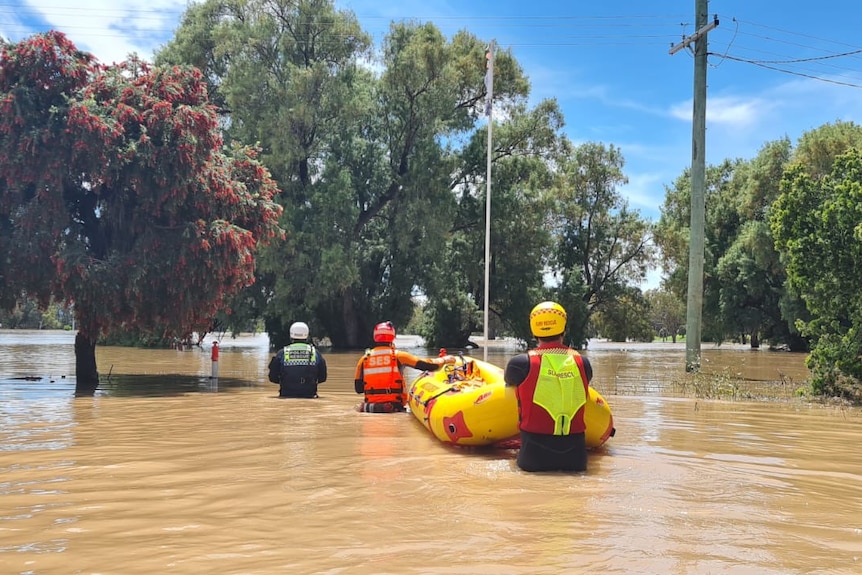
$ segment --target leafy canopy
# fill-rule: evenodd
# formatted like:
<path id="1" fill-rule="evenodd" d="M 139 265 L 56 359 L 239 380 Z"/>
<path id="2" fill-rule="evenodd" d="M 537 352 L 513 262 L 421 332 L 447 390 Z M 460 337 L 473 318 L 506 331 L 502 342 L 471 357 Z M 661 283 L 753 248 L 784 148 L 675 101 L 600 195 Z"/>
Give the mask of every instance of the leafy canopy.
<path id="1" fill-rule="evenodd" d="M 0 246 L 4 255 L 0 265 L 0 283 L 6 308 L 20 292 L 33 294 L 46 303 L 52 294 L 74 303 L 80 329 L 91 339 L 120 329 L 157 330 L 179 335 L 208 324 L 227 297 L 254 280 L 254 255 L 258 245 L 281 234 L 276 222 L 283 209 L 272 201 L 277 186 L 249 148 L 224 145 L 214 107 L 208 102 L 206 86 L 199 70 L 186 67 L 153 68 L 134 58 L 116 66 L 102 66 L 59 33 L 53 31 L 2 47 L 0 73 Z"/>
<path id="2" fill-rule="evenodd" d="M 862 399 L 862 294 L 859 289 L 859 271 L 862 266 L 862 156 L 858 148 L 852 148 L 834 161 L 831 173 L 819 178 L 808 172 L 801 163 L 789 170 L 782 183 L 782 193 L 773 206 L 771 225 L 776 246 L 785 257 L 788 280 L 801 296 L 813 317 L 810 322 L 800 322 L 805 333 L 816 339 L 808 365 L 813 371 L 815 388 L 830 395 L 844 395 L 856 400 Z"/>

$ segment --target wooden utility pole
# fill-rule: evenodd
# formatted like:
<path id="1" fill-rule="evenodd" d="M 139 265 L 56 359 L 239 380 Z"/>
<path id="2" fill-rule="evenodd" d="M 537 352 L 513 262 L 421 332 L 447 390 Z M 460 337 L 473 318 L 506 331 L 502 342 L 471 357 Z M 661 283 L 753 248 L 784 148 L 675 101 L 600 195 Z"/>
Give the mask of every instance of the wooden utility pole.
<path id="1" fill-rule="evenodd" d="M 719 25 L 717 16 L 708 24 L 708 0 L 695 0 L 696 32 L 690 36 L 684 37 L 680 43 L 672 46 L 669 52 L 672 55 L 684 48 L 694 45 L 694 75 L 691 176 L 690 241 L 687 304 L 686 341 L 686 372 L 699 371 L 701 363 L 701 327 L 703 296 L 703 279 L 705 208 L 705 162 L 707 46 L 707 33 Z"/>

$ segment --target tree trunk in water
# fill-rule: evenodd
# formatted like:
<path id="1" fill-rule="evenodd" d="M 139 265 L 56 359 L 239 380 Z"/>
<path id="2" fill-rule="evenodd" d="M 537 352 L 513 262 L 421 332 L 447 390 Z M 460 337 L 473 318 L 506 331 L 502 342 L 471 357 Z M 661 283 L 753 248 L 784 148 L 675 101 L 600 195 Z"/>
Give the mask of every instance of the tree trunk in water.
<path id="1" fill-rule="evenodd" d="M 76 395 L 93 395 L 99 383 L 99 376 L 96 365 L 95 352 L 96 342 L 80 331 L 76 334 L 75 343 L 76 375 Z"/>
<path id="2" fill-rule="evenodd" d="M 347 288 L 342 293 L 342 314 L 344 334 L 347 349 L 361 348 L 360 341 L 365 341 L 360 339 L 358 322 L 354 308 L 351 288 Z"/>
<path id="3" fill-rule="evenodd" d="M 760 344 L 759 333 L 755 331 L 751 334 L 750 341 L 750 348 L 753 349 L 758 349 L 760 348 Z"/>
<path id="4" fill-rule="evenodd" d="M 589 323 L 589 316 L 582 318 L 575 318 L 569 325 L 564 333 L 564 342 L 573 348 L 579 350 L 584 349 L 588 341 L 587 332 L 587 327 Z M 568 336 L 568 340 L 566 340 L 566 336 Z"/>

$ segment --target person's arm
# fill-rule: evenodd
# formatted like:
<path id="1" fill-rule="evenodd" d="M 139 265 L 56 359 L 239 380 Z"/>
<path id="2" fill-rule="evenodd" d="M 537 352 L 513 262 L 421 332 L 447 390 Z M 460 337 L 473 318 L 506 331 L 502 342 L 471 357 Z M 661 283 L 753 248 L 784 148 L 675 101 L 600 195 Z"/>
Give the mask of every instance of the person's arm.
<path id="1" fill-rule="evenodd" d="M 268 377 L 269 381 L 276 384 L 280 383 L 281 365 L 281 360 L 279 354 L 276 354 L 271 360 L 268 367 Z"/>
<path id="2" fill-rule="evenodd" d="M 583 360 L 584 366 L 584 370 L 587 377 L 587 384 L 591 383 L 593 376 L 593 370 L 589 359 L 585 356 L 581 356 Z"/>
<path id="3" fill-rule="evenodd" d="M 328 375 L 327 370 L 327 365 L 324 356 L 317 350 L 317 356 L 318 360 L 317 367 L 317 379 L 318 383 L 322 383 L 326 381 Z"/>
<path id="4" fill-rule="evenodd" d="M 443 357 L 424 359 L 419 358 L 407 352 L 396 350 L 397 359 L 401 365 L 407 366 L 422 371 L 436 371 L 446 364 L 452 364 L 456 362 L 454 356 L 448 355 Z"/>
<path id="5" fill-rule="evenodd" d="M 354 380 L 354 384 L 355 392 L 359 394 L 364 393 L 364 382 L 363 377 L 365 356 L 362 356 L 358 362 L 355 369 Z"/>
<path id="6" fill-rule="evenodd" d="M 507 364 L 504 373 L 505 386 L 518 386 L 524 381 L 529 373 L 530 367 L 530 359 L 528 354 L 520 354 L 511 358 Z"/>

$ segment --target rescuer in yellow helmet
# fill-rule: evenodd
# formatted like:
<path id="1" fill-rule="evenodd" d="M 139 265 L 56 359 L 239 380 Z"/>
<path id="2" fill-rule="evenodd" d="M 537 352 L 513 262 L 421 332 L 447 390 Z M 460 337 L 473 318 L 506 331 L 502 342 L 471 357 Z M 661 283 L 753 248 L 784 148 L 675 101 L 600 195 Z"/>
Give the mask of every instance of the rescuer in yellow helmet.
<path id="1" fill-rule="evenodd" d="M 567 317 L 564 308 L 555 302 L 545 301 L 535 306 L 529 315 L 531 331 L 538 341 L 538 347 L 510 359 L 505 369 L 504 378 L 507 386 L 516 386 L 521 444 L 516 463 L 523 471 L 585 471 L 587 466 L 584 412 L 589 393 L 589 384 L 592 377 L 592 368 L 588 359 L 563 343 Z"/>

